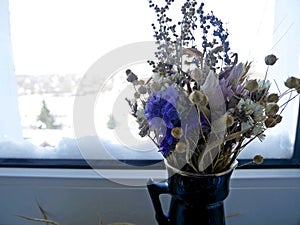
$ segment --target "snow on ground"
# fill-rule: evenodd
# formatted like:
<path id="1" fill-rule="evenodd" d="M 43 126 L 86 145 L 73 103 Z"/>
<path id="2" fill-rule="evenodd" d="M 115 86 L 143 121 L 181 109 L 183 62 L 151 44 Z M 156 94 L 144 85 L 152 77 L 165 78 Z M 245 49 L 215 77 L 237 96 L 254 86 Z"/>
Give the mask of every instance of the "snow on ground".
<path id="1" fill-rule="evenodd" d="M 7 138 L 1 139 L 0 152 L 0 157 L 31 158 L 73 158 L 96 159 L 161 159 L 161 155 L 157 151 L 157 150 L 150 141 L 139 139 L 132 144 L 128 144 L 124 143 L 116 132 L 115 126 L 122 124 L 111 120 L 113 97 L 110 93 L 100 95 L 101 104 L 97 103 L 95 115 L 96 133 L 88 135 L 77 137 L 73 129 L 73 118 L 74 102 L 75 96 L 66 94 L 62 95 L 45 94 L 41 95 L 37 94 L 19 96 L 19 108 L 21 117 L 22 130 L 24 141 L 17 141 Z M 61 129 L 38 129 L 37 117 L 41 109 L 43 100 L 45 100 L 47 106 L 50 111 L 50 114 L 54 116 L 56 123 L 61 125 Z M 87 96 L 76 96 L 83 99 Z M 133 121 L 128 122 L 133 124 Z M 83 121 L 85 118 L 81 118 Z"/>
<path id="2" fill-rule="evenodd" d="M 45 96 L 30 95 L 22 96 L 19 100 L 19 105 L 22 120 L 24 141 L 16 141 L 9 139 L 5 139 L 1 141 L 0 150 L 0 157 L 33 158 L 73 158 L 96 159 L 161 159 L 161 156 L 151 142 L 136 136 L 137 132 L 134 121 L 127 117 L 126 113 L 119 113 L 115 119 L 110 117 L 112 112 L 112 108 L 113 96 L 108 96 L 104 95 L 98 97 L 102 104 L 106 101 L 104 108 L 97 102 L 95 108 L 96 119 L 95 117 L 96 131 L 94 135 L 78 137 L 74 134 L 73 125 L 73 106 L 74 96 L 65 96 L 43 95 Z M 289 140 L 288 136 L 282 134 L 280 137 L 271 135 L 262 143 L 257 141 L 250 145 L 250 149 L 243 151 L 241 155 L 242 158 L 250 158 L 257 154 L 263 154 L 265 158 L 272 158 L 291 157 L 293 150 L 293 142 Z M 62 129 L 39 129 L 35 128 L 36 118 L 40 110 L 42 99 L 45 99 L 50 111 L 62 125 Z M 133 138 L 134 141 L 130 141 L 127 137 Z M 131 132 L 132 136 L 128 136 L 128 132 Z"/>

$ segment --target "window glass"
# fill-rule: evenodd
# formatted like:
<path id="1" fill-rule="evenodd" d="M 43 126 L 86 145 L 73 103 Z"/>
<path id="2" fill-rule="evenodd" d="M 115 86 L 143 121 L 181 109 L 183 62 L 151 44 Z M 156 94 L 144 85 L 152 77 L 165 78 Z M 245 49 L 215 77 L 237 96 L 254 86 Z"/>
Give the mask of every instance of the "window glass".
<path id="1" fill-rule="evenodd" d="M 148 7 L 148 1 L 132 0 L 127 1 L 69 0 L 9 0 L 10 28 L 13 60 L 17 84 L 18 104 L 23 140 L 2 139 L 0 157 L 45 158 L 77 158 L 106 159 L 112 158 L 131 159 L 162 159 L 151 141 L 138 137 L 137 125 L 129 114 L 129 109 L 125 100 L 126 94 L 130 93 L 126 79 L 125 71 L 129 68 L 141 76 L 151 76 L 151 69 L 144 58 L 134 58 L 133 54 L 149 55 L 146 49 L 154 41 L 151 23 L 156 19 L 154 11 Z M 225 1 L 213 0 L 205 1 L 205 8 L 208 12 L 212 9 L 215 15 L 222 19 L 229 31 L 229 39 L 232 51 L 239 53 L 239 61 L 252 61 L 253 77 L 263 78 L 266 72 L 264 57 L 272 52 L 280 58 L 275 65 L 269 69 L 268 73 L 273 84 L 272 88 L 277 92 L 277 82 L 279 90 L 284 89 L 282 83 L 288 76 L 299 75 L 300 43 L 296 40 L 300 32 L 300 23 L 296 13 L 300 11 L 300 5 L 297 0 L 269 0 L 245 1 L 231 0 Z M 267 138 L 262 144 L 258 141 L 253 143 L 241 154 L 241 158 L 249 158 L 258 153 L 267 158 L 288 158 L 292 156 L 298 115 L 298 102 L 294 101 L 285 108 L 282 123 L 267 132 Z M 138 47 L 137 42 L 142 42 L 142 49 Z"/>

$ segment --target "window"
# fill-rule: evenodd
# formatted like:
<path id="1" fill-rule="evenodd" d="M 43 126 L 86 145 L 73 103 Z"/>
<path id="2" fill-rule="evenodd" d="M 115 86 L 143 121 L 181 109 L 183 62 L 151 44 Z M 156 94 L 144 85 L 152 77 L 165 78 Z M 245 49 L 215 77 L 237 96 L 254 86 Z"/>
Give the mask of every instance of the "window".
<path id="1" fill-rule="evenodd" d="M 127 83 L 124 77 L 125 71 L 129 67 L 138 74 L 148 76 L 152 72 L 145 62 L 151 47 L 153 32 L 150 24 L 155 20 L 154 12 L 148 8 L 147 1 L 134 0 L 128 1 L 106 1 L 90 0 L 86 1 L 56 0 L 9 0 L 1 2 L 1 16 L 6 20 L 1 20 L 1 46 L 7 51 L 1 51 L 1 74 L 0 91 L 0 102 L 7 106 L 7 110 L 0 113 L 1 131 L 0 155 L 3 163 L 31 165 L 35 163 L 39 165 L 73 165 L 86 166 L 82 158 L 95 162 L 100 159 L 102 164 L 116 158 L 126 161 L 141 159 L 146 161 L 151 160 L 158 160 L 162 158 L 150 142 L 141 139 L 133 132 L 135 124 L 127 115 L 125 98 L 127 89 Z M 300 30 L 300 23 L 296 15 L 300 9 L 297 0 L 291 0 L 288 4 L 280 0 L 271 0 L 242 2 L 231 0 L 227 1 L 207 1 L 205 6 L 207 10 L 213 9 L 215 14 L 225 22 L 229 30 L 231 49 L 239 53 L 239 61 L 253 61 L 253 69 L 258 77 L 265 74 L 264 58 L 266 54 L 275 53 L 281 60 L 268 72 L 280 85 L 288 76 L 299 75 L 300 65 L 300 43 L 296 40 Z M 257 153 L 264 155 L 272 165 L 286 160 L 290 164 L 292 159 L 299 160 L 298 143 L 296 136 L 298 112 L 298 105 L 296 100 L 285 109 L 283 123 L 269 131 L 263 144 L 253 143 L 241 154 L 241 159 L 247 160 Z M 140 54 L 142 59 L 135 57 L 133 53 Z M 14 84 L 17 80 L 17 90 Z"/>

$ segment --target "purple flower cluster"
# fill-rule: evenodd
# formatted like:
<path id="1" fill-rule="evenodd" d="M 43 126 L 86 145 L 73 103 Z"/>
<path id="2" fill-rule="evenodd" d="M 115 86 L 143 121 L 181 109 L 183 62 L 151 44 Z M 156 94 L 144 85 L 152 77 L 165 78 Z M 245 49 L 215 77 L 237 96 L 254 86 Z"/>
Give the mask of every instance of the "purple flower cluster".
<path id="1" fill-rule="evenodd" d="M 181 123 L 180 116 L 176 108 L 176 101 L 178 97 L 178 93 L 172 85 L 166 91 L 162 91 L 156 92 L 151 94 L 147 102 L 145 110 L 145 115 L 148 122 L 150 126 L 154 128 L 158 133 L 159 137 L 161 137 L 159 140 L 159 147 L 161 152 L 163 156 L 167 156 L 172 148 L 176 142 L 176 139 L 172 136 L 171 132 L 174 127 L 181 127 Z"/>

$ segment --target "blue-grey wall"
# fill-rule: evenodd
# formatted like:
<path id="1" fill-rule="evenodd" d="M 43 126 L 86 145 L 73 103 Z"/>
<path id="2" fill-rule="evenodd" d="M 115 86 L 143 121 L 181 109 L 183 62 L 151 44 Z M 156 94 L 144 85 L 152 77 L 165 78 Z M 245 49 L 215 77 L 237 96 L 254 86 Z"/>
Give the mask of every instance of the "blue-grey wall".
<path id="1" fill-rule="evenodd" d="M 159 171 L 153 175 L 143 171 L 138 172 L 113 171 L 105 178 L 91 171 L 71 170 L 47 170 L 9 169 L 1 168 L 0 173 L 0 225 L 34 224 L 35 222 L 24 220 L 15 215 L 19 215 L 42 218 L 38 208 L 37 202 L 43 207 L 48 214 L 48 218 L 57 222 L 61 225 L 98 225 L 101 217 L 105 225 L 114 222 L 129 222 L 139 225 L 155 225 L 154 212 L 145 186 L 137 186 L 146 183 L 148 176 L 163 178 L 163 171 Z M 231 192 L 225 204 L 228 225 L 262 225 L 266 224 L 279 225 L 300 225 L 300 170 L 237 170 L 233 175 L 231 183 Z M 168 197 L 163 197 L 164 204 L 168 204 Z M 115 180 L 106 179 L 113 176 Z"/>

